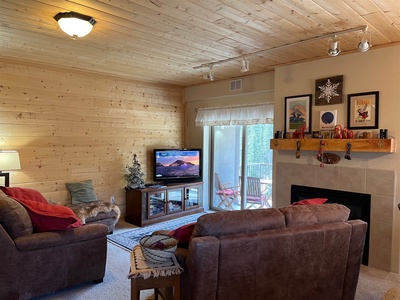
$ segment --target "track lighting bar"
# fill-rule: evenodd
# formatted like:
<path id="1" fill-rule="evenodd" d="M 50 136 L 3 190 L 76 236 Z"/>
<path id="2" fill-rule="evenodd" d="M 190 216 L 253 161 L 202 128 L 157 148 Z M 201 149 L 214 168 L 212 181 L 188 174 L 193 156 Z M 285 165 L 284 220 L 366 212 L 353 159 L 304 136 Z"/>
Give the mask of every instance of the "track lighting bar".
<path id="1" fill-rule="evenodd" d="M 260 50 L 252 53 L 248 53 L 240 56 L 234 57 L 213 62 L 205 63 L 198 66 L 193 67 L 193 69 L 207 68 L 220 64 L 226 63 L 231 61 L 235 61 L 242 60 L 251 56 L 258 55 L 270 51 L 294 46 L 311 42 L 318 40 L 324 39 L 331 38 L 335 36 L 348 33 L 357 31 L 361 31 L 366 32 L 369 26 L 365 25 L 364 26 L 360 26 L 353 28 L 348 29 L 327 34 L 312 38 L 303 40 L 289 44 L 287 44 L 267 49 Z"/>

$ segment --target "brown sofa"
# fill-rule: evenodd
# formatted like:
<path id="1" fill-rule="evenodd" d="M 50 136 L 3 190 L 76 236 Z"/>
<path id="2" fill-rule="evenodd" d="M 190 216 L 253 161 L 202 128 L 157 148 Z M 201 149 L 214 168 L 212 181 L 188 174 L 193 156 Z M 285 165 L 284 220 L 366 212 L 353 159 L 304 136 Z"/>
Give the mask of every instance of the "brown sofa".
<path id="1" fill-rule="evenodd" d="M 31 220 L 25 208 L 18 202 L 1 193 L 0 210 L 0 263 L 1 267 L 0 278 L 0 299 L 28 299 L 53 292 L 61 289 L 92 281 L 101 282 L 105 273 L 107 249 L 107 226 L 103 224 L 91 224 L 60 231 L 42 232 L 34 233 Z"/>
<path id="2" fill-rule="evenodd" d="M 190 241 L 188 250 L 180 249 L 177 253 L 179 260 L 184 262 L 184 272 L 181 276 L 181 299 L 187 300 L 238 299 L 276 300 L 297 299 L 317 300 L 354 299 L 357 286 L 367 224 L 360 220 L 347 221 L 350 209 L 338 204 L 325 204 L 323 205 L 311 205 L 293 206 L 276 209 L 268 209 L 220 212 L 206 215 L 199 218 Z"/>

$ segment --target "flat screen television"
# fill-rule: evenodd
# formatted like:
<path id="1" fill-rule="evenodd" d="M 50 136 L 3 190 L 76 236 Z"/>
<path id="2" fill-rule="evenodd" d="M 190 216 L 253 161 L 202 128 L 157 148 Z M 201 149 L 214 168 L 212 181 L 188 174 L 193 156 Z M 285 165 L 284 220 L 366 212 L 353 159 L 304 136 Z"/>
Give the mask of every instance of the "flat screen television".
<path id="1" fill-rule="evenodd" d="M 158 182 L 173 183 L 202 181 L 202 153 L 201 149 L 154 149 L 154 159 L 153 163 L 154 169 L 154 181 Z"/>

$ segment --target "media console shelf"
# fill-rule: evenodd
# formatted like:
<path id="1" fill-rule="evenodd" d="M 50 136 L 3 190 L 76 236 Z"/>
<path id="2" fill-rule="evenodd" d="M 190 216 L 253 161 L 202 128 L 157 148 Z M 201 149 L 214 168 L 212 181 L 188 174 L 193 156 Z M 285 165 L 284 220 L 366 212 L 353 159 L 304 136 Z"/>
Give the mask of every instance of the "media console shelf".
<path id="1" fill-rule="evenodd" d="M 204 211 L 202 204 L 202 182 L 197 182 L 195 183 L 171 184 L 161 188 L 156 188 L 134 189 L 126 190 L 126 212 L 125 221 L 138 226 L 144 226 L 172 219 Z"/>
<path id="2" fill-rule="evenodd" d="M 271 139 L 270 142 L 270 148 L 274 150 L 296 150 L 298 140 L 301 143 L 300 150 L 313 150 L 318 151 L 320 147 L 321 140 L 325 142 L 324 148 L 324 152 L 331 151 L 346 151 L 347 143 L 351 143 L 351 152 L 362 152 L 385 153 L 394 153 L 396 149 L 395 150 L 396 143 L 395 139 Z"/>

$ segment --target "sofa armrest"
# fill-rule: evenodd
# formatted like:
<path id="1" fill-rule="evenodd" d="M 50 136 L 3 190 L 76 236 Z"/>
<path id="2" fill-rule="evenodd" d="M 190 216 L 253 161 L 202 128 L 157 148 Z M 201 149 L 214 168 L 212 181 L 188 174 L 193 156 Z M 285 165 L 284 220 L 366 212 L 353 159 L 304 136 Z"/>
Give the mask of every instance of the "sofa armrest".
<path id="1" fill-rule="evenodd" d="M 18 250 L 23 251 L 28 251 L 52 247 L 62 246 L 66 244 L 72 243 L 76 243 L 88 240 L 91 240 L 107 236 L 108 231 L 108 227 L 103 224 L 88 224 L 76 228 L 72 228 L 64 231 L 44 232 L 31 234 L 31 235 L 19 237 L 14 240 L 16 246 Z"/>
<path id="2" fill-rule="evenodd" d="M 192 239 L 189 245 L 188 254 L 187 256 L 184 275 L 185 279 L 189 281 L 190 290 L 188 291 L 191 295 L 190 299 L 197 300 L 208 299 L 214 299 L 216 294 L 218 281 L 219 253 L 220 240 L 213 236 L 206 236 L 204 237 L 196 237 Z M 181 287 L 185 285 L 181 283 Z"/>

